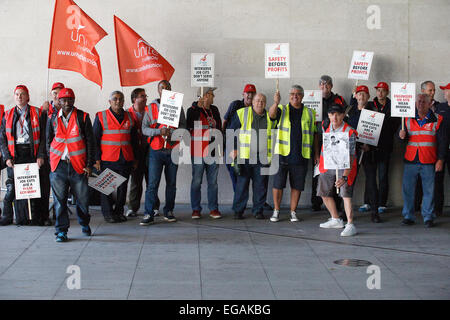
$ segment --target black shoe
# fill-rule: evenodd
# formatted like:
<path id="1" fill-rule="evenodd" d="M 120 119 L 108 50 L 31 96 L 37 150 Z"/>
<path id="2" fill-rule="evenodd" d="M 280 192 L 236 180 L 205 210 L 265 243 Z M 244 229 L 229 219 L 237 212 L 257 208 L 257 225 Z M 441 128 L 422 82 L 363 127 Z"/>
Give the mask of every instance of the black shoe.
<path id="1" fill-rule="evenodd" d="M 375 214 L 374 211 L 371 215 L 371 221 L 375 223 L 381 223 L 382 221 L 377 211 Z"/>
<path id="2" fill-rule="evenodd" d="M 435 226 L 434 221 L 432 220 L 427 220 L 425 223 L 425 227 L 427 228 L 431 228 Z"/>
<path id="3" fill-rule="evenodd" d="M 263 210 L 272 211 L 273 211 L 273 207 L 271 206 L 266 202 L 265 202 L 263 206 Z"/>
<path id="4" fill-rule="evenodd" d="M 412 225 L 416 223 L 412 220 L 408 219 L 403 219 L 402 224 L 403 225 Z"/>
<path id="5" fill-rule="evenodd" d="M 104 220 L 109 223 L 116 223 L 120 222 L 120 221 L 112 217 L 104 217 Z"/>
<path id="6" fill-rule="evenodd" d="M 4 217 L 0 219 L 0 226 L 4 226 L 12 224 L 13 220 L 12 222 L 12 219 L 4 218 Z"/>
<path id="7" fill-rule="evenodd" d="M 91 236 L 92 232 L 90 227 L 88 226 L 82 226 L 82 233 L 86 235 L 87 236 Z"/>
<path id="8" fill-rule="evenodd" d="M 239 220 L 245 219 L 244 218 L 242 211 L 241 213 L 235 213 L 234 215 L 234 219 Z"/>
<path id="9" fill-rule="evenodd" d="M 165 216 L 164 214 L 164 219 L 169 222 L 176 222 L 177 220 L 173 214 L 172 212 L 168 212 Z"/>
<path id="10" fill-rule="evenodd" d="M 260 212 L 256 214 L 255 217 L 257 219 L 261 220 L 266 219 L 264 215 L 262 215 L 264 214 Z"/>
<path id="11" fill-rule="evenodd" d="M 153 223 L 154 223 L 154 217 L 150 215 L 146 214 L 142 220 L 141 219 L 140 225 L 145 226 L 149 225 Z"/>
<path id="12" fill-rule="evenodd" d="M 316 211 L 321 211 L 322 209 L 321 210 L 321 205 L 313 205 L 312 208 L 313 211 L 318 212 Z"/>
<path id="13" fill-rule="evenodd" d="M 117 222 L 126 222 L 127 220 L 127 219 L 122 213 L 121 215 L 119 215 L 115 218 L 119 221 Z"/>

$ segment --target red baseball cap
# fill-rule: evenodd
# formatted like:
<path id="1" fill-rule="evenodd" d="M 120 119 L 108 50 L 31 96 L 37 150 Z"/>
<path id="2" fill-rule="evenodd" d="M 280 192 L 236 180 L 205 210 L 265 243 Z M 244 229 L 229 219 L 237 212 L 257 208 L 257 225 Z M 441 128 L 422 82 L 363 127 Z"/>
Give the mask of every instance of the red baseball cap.
<path id="1" fill-rule="evenodd" d="M 356 89 L 356 92 L 354 93 L 357 93 L 361 91 L 366 92 L 368 94 L 369 94 L 369 90 L 367 86 L 363 85 L 360 85 L 362 86 L 358 86 Z"/>
<path id="2" fill-rule="evenodd" d="M 16 90 L 21 89 L 25 91 L 26 91 L 27 94 L 29 94 L 28 88 L 24 85 L 19 85 L 15 87 L 14 94 Z"/>
<path id="3" fill-rule="evenodd" d="M 245 88 L 244 86 L 244 91 L 242 92 L 255 92 L 256 94 L 256 87 L 252 84 L 246 84 Z"/>
<path id="4" fill-rule="evenodd" d="M 62 88 L 61 89 L 65 88 L 64 84 L 59 82 L 55 82 L 52 86 L 51 90 L 53 91 L 54 90 L 58 88 Z"/>
<path id="5" fill-rule="evenodd" d="M 449 83 L 445 86 L 440 86 L 440 89 L 445 90 L 450 90 L 450 83 Z"/>
<path id="6" fill-rule="evenodd" d="M 389 87 L 387 83 L 385 82 L 380 82 L 373 88 L 383 88 L 387 90 L 389 90 Z"/>
<path id="7" fill-rule="evenodd" d="M 75 98 L 75 96 L 73 90 L 69 88 L 62 88 L 58 95 L 58 99 L 63 98 Z"/>

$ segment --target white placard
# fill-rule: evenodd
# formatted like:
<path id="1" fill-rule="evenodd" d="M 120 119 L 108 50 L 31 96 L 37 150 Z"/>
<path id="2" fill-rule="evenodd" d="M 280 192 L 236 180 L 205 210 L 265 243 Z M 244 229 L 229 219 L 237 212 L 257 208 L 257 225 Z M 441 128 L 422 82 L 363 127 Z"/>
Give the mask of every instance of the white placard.
<path id="1" fill-rule="evenodd" d="M 191 53 L 191 87 L 214 87 L 214 57 L 215 59 L 214 53 Z"/>
<path id="2" fill-rule="evenodd" d="M 41 197 L 40 183 L 39 170 L 37 163 L 29 163 L 25 164 L 14 164 L 14 174 L 15 196 L 16 201 L 17 200 L 39 198 Z"/>
<path id="3" fill-rule="evenodd" d="M 393 82 L 391 85 L 391 117 L 415 117 L 415 83 L 404 83 Z"/>
<path id="4" fill-rule="evenodd" d="M 319 121 L 319 122 L 323 120 L 323 108 L 322 91 L 320 90 L 305 90 L 304 93 L 304 97 L 302 101 L 303 104 L 307 107 L 314 110 L 316 118 L 315 121 Z"/>
<path id="5" fill-rule="evenodd" d="M 184 94 L 166 90 L 162 90 L 162 92 L 159 111 L 157 123 L 173 127 L 178 128 Z"/>
<path id="6" fill-rule="evenodd" d="M 367 144 L 377 146 L 381 132 L 382 127 L 385 116 L 385 114 L 378 112 L 363 109 L 361 112 L 357 128 L 358 136 L 358 142 Z"/>
<path id="7" fill-rule="evenodd" d="M 354 51 L 348 74 L 348 78 L 351 79 L 364 80 L 368 80 L 372 63 L 374 52 L 362 51 Z"/>
<path id="8" fill-rule="evenodd" d="M 347 132 L 337 132 L 335 133 L 323 133 L 323 146 L 324 168 L 328 170 L 329 169 L 350 169 L 350 157 L 349 140 L 349 136 Z"/>
<path id="9" fill-rule="evenodd" d="M 101 174 L 94 178 L 90 177 L 88 180 L 88 185 L 98 191 L 106 195 L 111 194 L 115 190 L 123 183 L 128 179 L 113 171 L 107 168 Z"/>
<path id="10" fill-rule="evenodd" d="M 265 47 L 265 78 L 290 78 L 289 48 L 289 43 L 273 43 L 267 44 L 266 42 Z"/>

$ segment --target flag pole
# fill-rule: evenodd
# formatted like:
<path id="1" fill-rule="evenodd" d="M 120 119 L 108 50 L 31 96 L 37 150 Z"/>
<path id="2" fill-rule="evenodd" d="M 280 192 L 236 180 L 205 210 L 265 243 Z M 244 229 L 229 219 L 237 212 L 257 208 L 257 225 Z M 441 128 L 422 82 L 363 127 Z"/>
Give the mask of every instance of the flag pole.
<path id="1" fill-rule="evenodd" d="M 337 168 L 336 171 L 336 184 L 338 180 L 339 179 L 338 170 Z M 339 187 L 336 187 L 337 195 L 339 195 Z"/>
<path id="2" fill-rule="evenodd" d="M 30 198 L 28 198 L 28 205 L 29 219 L 31 222 L 32 218 L 31 209 L 31 205 Z"/>
<path id="3" fill-rule="evenodd" d="M 49 86 L 49 70 L 50 70 L 48 67 L 47 72 L 48 70 L 47 75 L 46 89 L 45 98 L 46 96 L 45 100 L 46 102 L 48 98 Z"/>

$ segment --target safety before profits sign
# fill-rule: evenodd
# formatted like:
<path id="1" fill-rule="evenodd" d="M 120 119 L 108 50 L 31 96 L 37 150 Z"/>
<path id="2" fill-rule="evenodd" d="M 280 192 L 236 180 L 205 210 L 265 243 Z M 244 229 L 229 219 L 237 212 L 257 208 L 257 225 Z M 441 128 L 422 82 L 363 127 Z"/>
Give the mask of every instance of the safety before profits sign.
<path id="1" fill-rule="evenodd" d="M 323 101 L 322 98 L 322 91 L 320 90 L 305 90 L 304 93 L 304 97 L 302 101 L 303 105 L 307 107 L 314 110 L 315 112 L 315 121 L 322 121 L 322 113 L 323 115 L 322 108 Z"/>
<path id="2" fill-rule="evenodd" d="M 162 90 L 160 106 L 157 123 L 177 128 L 179 124 L 180 115 L 181 113 L 184 94 L 176 92 L 166 90 Z"/>
<path id="3" fill-rule="evenodd" d="M 214 87 L 214 57 L 215 59 L 214 53 L 191 53 L 191 87 Z"/>
<path id="4" fill-rule="evenodd" d="M 364 109 L 361 112 L 357 128 L 358 136 L 358 142 L 375 146 L 377 146 L 381 132 L 382 127 L 385 115 L 385 114 Z"/>
<path id="5" fill-rule="evenodd" d="M 15 197 L 17 200 L 39 198 L 41 197 L 39 170 L 37 163 L 29 163 L 25 164 L 14 164 L 14 177 L 15 193 Z"/>
<path id="6" fill-rule="evenodd" d="M 123 183 L 128 179 L 115 172 L 107 168 L 101 174 L 94 178 L 90 177 L 88 181 L 88 185 L 98 191 L 106 195 L 110 194 L 115 190 Z"/>
<path id="7" fill-rule="evenodd" d="M 289 43 L 265 43 L 265 78 L 290 78 L 290 73 L 289 50 Z"/>
<path id="8" fill-rule="evenodd" d="M 415 83 L 404 83 L 393 82 L 391 85 L 391 117 L 415 117 Z"/>
<path id="9" fill-rule="evenodd" d="M 371 68 L 374 52 L 360 51 L 354 51 L 348 74 L 348 79 L 364 80 L 368 80 Z"/>

